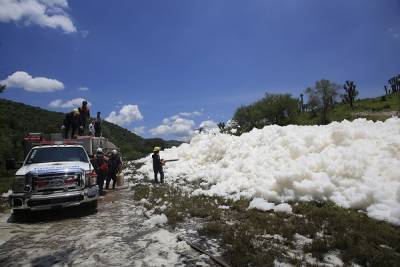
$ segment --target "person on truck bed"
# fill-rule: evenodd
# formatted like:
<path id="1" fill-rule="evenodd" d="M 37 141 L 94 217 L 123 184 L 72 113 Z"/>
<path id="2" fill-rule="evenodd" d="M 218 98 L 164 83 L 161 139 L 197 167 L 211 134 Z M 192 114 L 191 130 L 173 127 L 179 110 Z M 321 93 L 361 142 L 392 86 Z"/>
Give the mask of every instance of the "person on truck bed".
<path id="1" fill-rule="evenodd" d="M 106 189 L 109 189 L 109 185 L 111 178 L 113 181 L 112 189 L 115 189 L 115 186 L 117 177 L 117 173 L 118 173 L 121 167 L 121 163 L 122 164 L 119 156 L 117 150 L 113 149 L 115 150 L 112 150 L 111 156 L 108 161 L 108 176 L 106 182 Z"/>
<path id="2" fill-rule="evenodd" d="M 153 165 L 154 177 L 155 183 L 158 183 L 158 179 L 157 178 L 159 172 L 160 174 L 160 179 L 161 183 L 164 183 L 164 174 L 162 165 L 164 164 L 163 160 L 161 158 L 160 160 L 159 152 L 161 148 L 160 147 L 156 147 L 153 149 L 153 153 L 152 157 L 153 161 Z"/>
<path id="3" fill-rule="evenodd" d="M 100 114 L 102 113 L 98 112 L 97 113 L 96 118 L 94 122 L 95 133 L 95 137 L 100 137 L 101 135 L 101 124 L 102 122 Z"/>
<path id="4" fill-rule="evenodd" d="M 102 148 L 98 148 L 96 152 L 96 156 L 93 161 L 92 164 L 94 168 L 97 175 L 97 183 L 99 187 L 99 192 L 101 196 L 103 193 L 104 180 L 107 178 L 108 172 L 108 164 L 103 152 Z"/>
<path id="5" fill-rule="evenodd" d="M 95 136 L 95 134 L 94 121 L 92 121 L 92 123 L 91 121 L 88 127 L 89 129 L 90 136 Z"/>
<path id="6" fill-rule="evenodd" d="M 64 138 L 67 139 L 68 139 L 69 130 L 71 129 L 71 134 L 70 138 L 74 138 L 76 133 L 78 133 L 78 131 L 80 124 L 80 115 L 78 109 L 74 109 L 74 110 L 66 114 L 64 119 L 63 122 L 62 128 L 64 131 Z"/>
<path id="7" fill-rule="evenodd" d="M 66 113 L 65 117 L 63 121 L 63 124 L 61 128 L 63 131 L 63 135 L 64 139 L 68 139 L 69 129 L 70 131 L 73 114 L 73 111 L 71 112 Z"/>
<path id="8" fill-rule="evenodd" d="M 79 108 L 78 109 L 80 116 L 80 124 L 81 122 L 79 129 L 79 135 L 81 135 L 81 136 L 85 134 L 85 131 L 87 123 L 90 118 L 90 111 L 87 104 L 88 104 L 87 101 L 83 101 L 82 104 L 83 105 Z"/>

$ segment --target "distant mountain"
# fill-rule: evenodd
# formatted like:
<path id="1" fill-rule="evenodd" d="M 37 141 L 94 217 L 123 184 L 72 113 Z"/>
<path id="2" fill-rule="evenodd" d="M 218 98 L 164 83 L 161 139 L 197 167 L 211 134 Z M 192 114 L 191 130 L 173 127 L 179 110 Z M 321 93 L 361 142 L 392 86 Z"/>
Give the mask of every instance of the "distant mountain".
<path id="1" fill-rule="evenodd" d="M 5 158 L 14 157 L 22 161 L 23 154 L 22 143 L 23 138 L 27 133 L 32 132 L 54 133 L 61 132 L 60 130 L 65 114 L 60 112 L 55 112 L 4 99 L 0 99 L 0 161 L 4 163 Z M 174 141 L 165 141 L 161 139 L 145 139 L 117 125 L 103 121 L 102 128 L 103 136 L 107 138 L 121 149 L 122 155 L 127 159 L 137 159 L 151 152 L 154 146 L 159 146 L 163 148 L 167 148 L 173 146 L 180 145 L 182 142 Z"/>

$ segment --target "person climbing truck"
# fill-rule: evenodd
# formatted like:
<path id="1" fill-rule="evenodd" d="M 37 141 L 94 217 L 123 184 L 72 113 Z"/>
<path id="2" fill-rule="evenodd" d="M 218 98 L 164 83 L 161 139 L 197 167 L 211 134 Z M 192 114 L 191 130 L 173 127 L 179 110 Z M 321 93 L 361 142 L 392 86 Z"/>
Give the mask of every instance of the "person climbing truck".
<path id="1" fill-rule="evenodd" d="M 113 180 L 112 189 L 115 189 L 115 186 L 117 178 L 117 174 L 120 170 L 121 166 L 122 163 L 118 154 L 117 150 L 113 149 L 115 150 L 112 150 L 111 156 L 108 161 L 108 174 L 106 182 L 106 189 L 109 189 L 109 184 L 111 179 Z"/>
<path id="2" fill-rule="evenodd" d="M 99 187 L 99 194 L 102 195 L 103 193 L 104 180 L 107 178 L 108 172 L 108 164 L 103 152 L 102 148 L 98 148 L 96 152 L 96 156 L 93 161 L 92 164 L 96 172 L 97 176 L 97 183 Z"/>
<path id="3" fill-rule="evenodd" d="M 80 120 L 79 135 L 81 135 L 81 136 L 85 134 L 85 131 L 87 123 L 90 118 L 90 110 L 89 110 L 87 101 L 83 101 L 82 104 L 83 105 L 79 108 L 78 109 L 80 116 Z"/>
<path id="4" fill-rule="evenodd" d="M 163 183 L 164 183 L 164 175 L 163 168 L 164 162 L 160 157 L 159 153 L 161 149 L 160 147 L 154 147 L 153 152 L 152 158 L 153 160 L 154 181 L 156 183 L 158 183 L 158 179 L 157 177 L 159 172 L 160 174 L 160 182 Z"/>
<path id="5" fill-rule="evenodd" d="M 66 114 L 64 119 L 63 122 L 62 128 L 64 132 L 64 138 L 67 139 L 68 139 L 69 131 L 71 128 L 71 133 L 70 137 L 71 139 L 74 138 L 76 133 L 78 133 L 78 131 L 80 124 L 80 117 L 78 109 L 75 109 L 70 112 Z"/>

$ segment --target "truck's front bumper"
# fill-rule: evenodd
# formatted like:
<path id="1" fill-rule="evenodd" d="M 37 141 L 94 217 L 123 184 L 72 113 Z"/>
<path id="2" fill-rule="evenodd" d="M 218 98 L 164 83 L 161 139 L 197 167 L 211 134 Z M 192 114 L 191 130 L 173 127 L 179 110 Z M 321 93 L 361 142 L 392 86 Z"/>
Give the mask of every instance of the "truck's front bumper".
<path id="1" fill-rule="evenodd" d="M 99 196 L 99 189 L 97 185 L 82 190 L 65 192 L 58 192 L 50 194 L 34 194 L 18 193 L 14 193 L 9 196 L 10 207 L 15 210 L 29 210 L 33 211 L 67 207 L 78 206 L 85 203 L 97 200 Z"/>

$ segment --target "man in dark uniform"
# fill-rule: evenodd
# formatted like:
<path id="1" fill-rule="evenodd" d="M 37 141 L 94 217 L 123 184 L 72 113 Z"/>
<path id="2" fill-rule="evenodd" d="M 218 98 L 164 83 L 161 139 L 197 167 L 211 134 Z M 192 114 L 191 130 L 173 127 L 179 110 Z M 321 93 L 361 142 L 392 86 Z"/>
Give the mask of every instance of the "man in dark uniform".
<path id="1" fill-rule="evenodd" d="M 71 129 L 71 138 L 74 138 L 76 132 L 77 134 L 80 124 L 80 115 L 78 109 L 75 109 L 71 112 L 66 114 L 65 119 L 64 117 L 62 129 L 64 130 L 64 138 L 67 139 L 68 137 L 69 130 Z"/>
<path id="2" fill-rule="evenodd" d="M 159 152 L 161 148 L 160 147 L 156 147 L 153 149 L 153 153 L 152 157 L 153 161 L 153 165 L 154 177 L 155 183 L 158 183 L 158 179 L 157 178 L 159 172 L 160 174 L 160 179 L 161 183 L 164 183 L 164 176 L 163 167 L 164 163 L 162 159 L 160 159 Z"/>
<path id="3" fill-rule="evenodd" d="M 72 122 L 73 112 L 72 110 L 72 112 L 68 112 L 65 116 L 62 127 L 64 139 L 68 139 L 69 130 L 70 130 Z"/>
<path id="4" fill-rule="evenodd" d="M 99 192 L 101 196 L 103 193 L 104 180 L 107 178 L 108 172 L 108 164 L 106 159 L 101 148 L 98 148 L 96 152 L 96 156 L 93 161 L 93 166 L 96 172 L 97 176 L 97 183 L 99 187 Z"/>
<path id="5" fill-rule="evenodd" d="M 113 181 L 112 189 L 115 189 L 115 186 L 117 177 L 117 173 L 119 172 L 121 165 L 122 164 L 119 156 L 117 150 L 113 149 L 115 150 L 112 150 L 111 156 L 108 161 L 108 176 L 106 182 L 106 189 L 109 189 L 109 185 L 111 178 Z"/>
<path id="6" fill-rule="evenodd" d="M 95 131 L 95 135 L 96 137 L 100 137 L 101 135 L 101 121 L 102 123 L 101 119 L 100 112 L 97 112 L 97 114 L 94 124 Z"/>
<path id="7" fill-rule="evenodd" d="M 87 101 L 83 101 L 82 104 L 83 105 L 79 108 L 78 109 L 80 116 L 80 124 L 81 122 L 79 129 L 79 135 L 81 135 L 81 136 L 85 134 L 85 130 L 87 125 L 87 121 L 89 120 L 90 116 L 90 111 L 87 105 Z"/>

